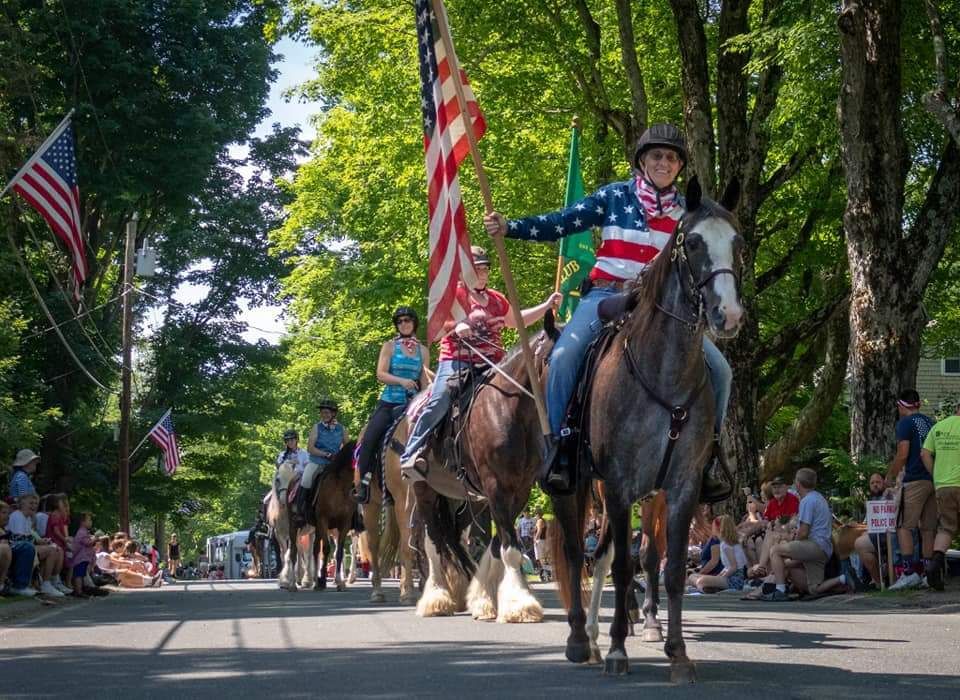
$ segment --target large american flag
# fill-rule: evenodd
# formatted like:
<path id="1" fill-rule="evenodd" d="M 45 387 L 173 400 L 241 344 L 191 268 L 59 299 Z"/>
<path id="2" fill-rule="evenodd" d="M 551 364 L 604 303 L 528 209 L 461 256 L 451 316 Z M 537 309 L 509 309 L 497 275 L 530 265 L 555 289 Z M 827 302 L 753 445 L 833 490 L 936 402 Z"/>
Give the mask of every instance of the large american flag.
<path id="1" fill-rule="evenodd" d="M 79 299 L 81 286 L 88 274 L 84 244 L 81 232 L 79 194 L 73 129 L 67 117 L 11 181 L 10 186 L 37 210 L 65 245 L 71 257 L 74 280 L 74 296 Z"/>
<path id="2" fill-rule="evenodd" d="M 163 451 L 165 472 L 169 476 L 173 475 L 180 463 L 180 455 L 171 415 L 172 409 L 168 409 L 147 436 Z"/>
<path id="3" fill-rule="evenodd" d="M 442 336 L 442 328 L 447 319 L 462 319 L 466 314 L 456 299 L 456 288 L 461 281 L 471 288 L 477 284 L 470 251 L 470 241 L 458 180 L 458 166 L 469 153 L 469 144 L 465 129 L 465 122 L 458 102 L 451 68 L 438 27 L 438 19 L 432 10 L 430 0 L 416 0 L 415 5 L 420 60 L 421 96 L 428 191 L 429 228 L 428 317 L 428 340 L 433 341 Z M 461 69 L 460 74 L 475 135 L 478 140 L 485 132 L 486 124 L 467 82 L 466 74 Z M 437 2 L 438 7 L 443 11 L 442 2 Z"/>

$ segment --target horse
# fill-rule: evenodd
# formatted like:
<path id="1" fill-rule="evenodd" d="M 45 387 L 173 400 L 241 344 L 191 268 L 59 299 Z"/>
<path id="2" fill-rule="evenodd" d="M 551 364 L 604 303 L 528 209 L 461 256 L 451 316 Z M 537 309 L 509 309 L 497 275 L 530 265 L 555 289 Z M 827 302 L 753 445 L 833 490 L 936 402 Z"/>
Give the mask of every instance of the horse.
<path id="1" fill-rule="evenodd" d="M 605 504 L 613 547 L 612 569 L 616 590 L 610 649 L 604 661 L 604 672 L 615 676 L 629 672 L 624 642 L 628 627 L 626 597 L 634 572 L 629 550 L 631 505 L 636 501 L 662 491 L 666 507 L 667 563 L 665 578 L 669 612 L 668 635 L 664 650 L 671 663 L 671 678 L 675 683 L 695 681 L 695 666 L 687 656 L 682 634 L 682 605 L 689 526 L 699 499 L 703 468 L 712 453 L 715 407 L 703 358 L 702 341 L 707 326 L 719 338 L 735 337 L 744 318 L 739 293 L 742 243 L 732 211 L 740 194 L 737 182 L 730 184 L 718 203 L 704 197 L 695 176 L 687 188 L 687 210 L 665 247 L 640 276 L 639 284 L 630 294 L 629 312 L 616 339 L 598 362 L 590 394 L 587 459 L 591 459 L 596 476 L 606 482 Z M 574 495 L 554 498 L 555 513 L 562 530 L 556 541 L 557 576 L 570 627 L 565 654 L 570 662 L 589 662 L 592 643 L 586 632 L 581 586 L 583 559 L 582 534 L 591 479 L 581 472 Z M 651 535 L 645 555 L 644 631 L 657 628 L 659 550 Z"/>
<path id="2" fill-rule="evenodd" d="M 356 441 L 351 441 L 345 444 L 318 476 L 313 503 L 314 521 L 316 529 L 312 550 L 312 563 L 315 567 L 322 552 L 322 561 L 316 572 L 315 590 L 324 590 L 327 585 L 327 566 L 330 555 L 329 534 L 335 530 L 335 585 L 338 592 L 346 589 L 342 573 L 344 544 L 351 529 L 359 529 L 357 505 L 352 496 L 353 480 L 352 459 Z"/>
<path id="3" fill-rule="evenodd" d="M 266 510 L 266 520 L 280 548 L 283 565 L 278 577 L 278 586 L 282 589 L 293 591 L 297 589 L 296 560 L 293 552 L 296 547 L 299 532 L 292 515 L 292 509 L 288 502 L 289 492 L 296 473 L 292 460 L 285 460 L 278 465 L 273 478 L 271 495 Z"/>
<path id="4" fill-rule="evenodd" d="M 529 382 L 519 348 L 513 349 L 486 382 L 482 383 L 459 422 L 461 464 L 458 477 L 443 462 L 451 455 L 436 447 L 425 452 L 429 468 L 426 480 L 413 483 L 418 510 L 424 518 L 426 529 L 424 548 L 430 566 L 427 581 L 416 611 L 422 617 L 448 615 L 468 607 L 475 620 L 496 620 L 502 623 L 541 622 L 544 608 L 531 592 L 522 568 L 522 548 L 513 522 L 525 506 L 541 465 L 542 439 L 533 398 L 528 389 Z M 477 567 L 464 545 L 463 539 L 468 527 L 478 518 L 484 502 L 497 528 Z M 558 336 L 551 311 L 544 318 L 544 329 L 534 339 L 537 371 L 543 372 L 544 361 Z"/>

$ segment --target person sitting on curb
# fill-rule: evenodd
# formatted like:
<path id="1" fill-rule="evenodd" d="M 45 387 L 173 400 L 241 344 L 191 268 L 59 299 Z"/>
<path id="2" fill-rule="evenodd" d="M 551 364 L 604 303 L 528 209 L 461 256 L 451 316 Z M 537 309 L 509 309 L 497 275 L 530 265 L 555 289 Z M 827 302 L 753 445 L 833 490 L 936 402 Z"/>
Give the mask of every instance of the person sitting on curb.
<path id="1" fill-rule="evenodd" d="M 871 577 L 873 584 L 879 587 L 881 580 L 881 573 L 879 565 L 877 544 L 885 554 L 887 546 L 887 533 L 877 533 L 872 535 L 866 532 L 857 538 L 854 544 L 855 549 L 864 567 Z M 878 472 L 870 475 L 868 501 L 894 500 L 890 489 L 886 488 L 884 476 Z"/>
<path id="2" fill-rule="evenodd" d="M 842 574 L 834 579 L 824 580 L 824 569 L 833 551 L 832 534 L 832 514 L 828 501 L 816 490 L 817 480 L 816 472 L 808 468 L 802 468 L 796 472 L 795 485 L 801 497 L 798 518 L 799 524 L 793 541 L 779 543 L 770 550 L 770 560 L 776 589 L 762 597 L 764 601 L 788 601 L 786 589 L 788 577 L 796 590 L 814 595 L 820 595 L 839 585 L 846 586 L 846 577 Z"/>
<path id="3" fill-rule="evenodd" d="M 938 591 L 944 590 L 943 572 L 946 551 L 960 528 L 960 402 L 956 403 L 954 415 L 936 423 L 931 429 L 926 438 L 921 453 L 923 463 L 934 479 L 939 517 L 938 526 L 933 548 L 933 556 L 927 574 L 929 586 Z"/>

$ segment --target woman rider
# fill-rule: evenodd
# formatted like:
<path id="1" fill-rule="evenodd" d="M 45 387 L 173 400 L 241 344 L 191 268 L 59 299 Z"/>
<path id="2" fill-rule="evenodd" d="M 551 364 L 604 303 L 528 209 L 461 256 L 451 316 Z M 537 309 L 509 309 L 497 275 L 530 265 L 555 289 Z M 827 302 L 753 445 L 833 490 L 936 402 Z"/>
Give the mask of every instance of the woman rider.
<path id="1" fill-rule="evenodd" d="M 318 471 L 328 464 L 344 445 L 348 438 L 345 427 L 336 420 L 338 409 L 337 403 L 327 397 L 318 402 L 320 421 L 313 426 L 310 433 L 307 446 L 310 462 L 304 470 L 296 500 L 296 506 L 302 519 L 312 524 L 313 514 L 309 504 L 313 503 L 314 489 L 314 480 Z"/>
<path id="2" fill-rule="evenodd" d="M 443 328 L 445 334 L 440 343 L 439 363 L 429 397 L 408 439 L 401 461 L 402 474 L 407 478 L 415 478 L 414 472 L 424 473 L 426 464 L 421 455 L 432 430 L 441 422 L 449 407 L 450 399 L 447 380 L 461 369 L 473 366 L 486 370 L 487 364 L 483 358 L 492 363 L 499 363 L 505 355 L 501 339 L 501 331 L 504 326 L 514 327 L 515 323 L 509 302 L 504 295 L 487 287 L 490 269 L 490 260 L 483 248 L 472 246 L 471 251 L 479 287 L 470 290 L 461 282 L 457 289 L 456 298 L 461 308 L 466 311 L 467 317 L 460 321 L 449 320 Z M 543 304 L 522 311 L 523 323 L 528 326 L 543 317 L 547 310 L 559 304 L 562 295 L 552 294 Z M 477 352 L 467 348 L 457 341 L 456 337 L 468 339 Z"/>
<path id="3" fill-rule="evenodd" d="M 508 221 L 498 211 L 485 216 L 484 225 L 489 234 L 529 240 L 552 241 L 594 226 L 601 228 L 602 242 L 596 254 L 596 260 L 578 305 L 551 354 L 546 399 L 552 435 L 548 441 L 543 472 L 545 487 L 555 492 L 570 489 L 570 475 L 567 466 L 557 459 L 559 440 L 569 402 L 573 394 L 587 347 L 598 336 L 601 326 L 597 309 L 602 300 L 621 291 L 626 281 L 635 279 L 668 242 L 685 210 L 684 202 L 674 183 L 687 162 L 687 152 L 681 132 L 671 124 L 653 124 L 640 138 L 634 155 L 635 179 L 608 184 L 570 207 L 546 214 Z M 713 461 L 722 458 L 718 437 L 729 399 L 732 374 L 728 363 L 710 339 L 704 336 L 704 354 L 711 375 L 717 413 L 714 459 L 706 466 L 701 494 L 701 501 L 712 502 L 729 496 L 731 485 L 712 476 Z"/>
<path id="4" fill-rule="evenodd" d="M 429 383 L 428 367 L 430 360 L 429 349 L 417 340 L 418 317 L 414 309 L 402 305 L 393 313 L 393 323 L 397 334 L 395 338 L 384 343 L 379 354 L 377 369 L 377 377 L 385 386 L 375 409 L 365 428 L 357 462 L 359 477 L 355 498 L 361 504 L 369 503 L 370 491 L 369 487 L 375 463 L 375 456 L 388 429 L 397 415 L 397 410 L 404 408 L 414 394 Z"/>

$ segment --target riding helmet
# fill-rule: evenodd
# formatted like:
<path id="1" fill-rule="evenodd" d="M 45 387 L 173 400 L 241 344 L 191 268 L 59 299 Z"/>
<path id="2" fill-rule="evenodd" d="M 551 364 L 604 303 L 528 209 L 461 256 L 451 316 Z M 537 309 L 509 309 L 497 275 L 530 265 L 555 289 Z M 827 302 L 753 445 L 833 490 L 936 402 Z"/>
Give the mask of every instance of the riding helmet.
<path id="1" fill-rule="evenodd" d="M 402 317 L 408 317 L 413 320 L 414 328 L 414 333 L 416 333 L 418 326 L 418 316 L 416 312 L 412 307 L 406 306 L 400 306 L 395 311 L 392 318 L 395 328 L 398 328 L 399 319 Z"/>
<path id="2" fill-rule="evenodd" d="M 336 402 L 329 398 L 324 398 L 320 400 L 317 406 L 318 409 L 328 409 L 336 413 L 338 412 L 338 406 Z"/>
<path id="3" fill-rule="evenodd" d="M 287 429 L 283 434 L 283 440 L 285 441 L 291 439 L 299 439 L 298 431 L 291 429 Z"/>
<path id="4" fill-rule="evenodd" d="M 643 134 L 638 141 L 633 164 L 637 169 L 641 169 L 640 161 L 643 154 L 650 149 L 660 147 L 672 149 L 678 153 L 684 167 L 689 159 L 684 138 L 679 129 L 671 124 L 665 123 L 657 123 L 650 126 Z"/>
<path id="5" fill-rule="evenodd" d="M 490 259 L 486 251 L 482 247 L 476 246 L 471 246 L 471 252 L 474 265 L 484 265 L 488 267 L 490 266 Z"/>

